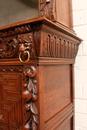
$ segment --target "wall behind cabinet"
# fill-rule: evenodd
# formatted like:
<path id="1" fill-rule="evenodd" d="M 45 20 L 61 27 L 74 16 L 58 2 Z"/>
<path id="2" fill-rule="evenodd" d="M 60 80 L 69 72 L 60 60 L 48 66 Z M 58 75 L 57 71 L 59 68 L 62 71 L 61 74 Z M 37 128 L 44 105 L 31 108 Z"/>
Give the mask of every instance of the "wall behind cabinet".
<path id="1" fill-rule="evenodd" d="M 74 28 L 75 32 L 79 35 L 79 37 L 83 39 L 83 41 L 81 45 L 80 46 L 77 58 L 76 57 L 75 72 L 75 124 L 76 122 L 75 127 L 76 127 L 75 130 L 87 130 L 87 0 L 73 0 L 73 8 L 74 24 Z"/>

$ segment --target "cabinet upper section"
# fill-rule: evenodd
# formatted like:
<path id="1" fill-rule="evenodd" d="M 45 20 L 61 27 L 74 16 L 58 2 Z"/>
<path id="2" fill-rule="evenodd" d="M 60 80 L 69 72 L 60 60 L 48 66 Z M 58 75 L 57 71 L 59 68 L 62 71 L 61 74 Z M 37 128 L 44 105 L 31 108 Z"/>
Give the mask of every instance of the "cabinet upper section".
<path id="1" fill-rule="evenodd" d="M 45 16 L 51 20 L 55 22 L 59 22 L 64 25 L 70 28 L 72 28 L 72 4 L 71 0 L 39 0 L 39 11 L 40 15 L 44 15 Z"/>
<path id="2" fill-rule="evenodd" d="M 59 22 L 66 26 L 70 28 L 72 28 L 72 15 L 71 4 L 71 0 L 9 0 L 7 4 L 5 0 L 1 0 L 0 5 L 0 24 L 1 26 L 4 25 L 15 22 L 23 20 L 30 19 L 41 16 L 44 16 L 52 21 L 57 23 L 58 22 Z"/>

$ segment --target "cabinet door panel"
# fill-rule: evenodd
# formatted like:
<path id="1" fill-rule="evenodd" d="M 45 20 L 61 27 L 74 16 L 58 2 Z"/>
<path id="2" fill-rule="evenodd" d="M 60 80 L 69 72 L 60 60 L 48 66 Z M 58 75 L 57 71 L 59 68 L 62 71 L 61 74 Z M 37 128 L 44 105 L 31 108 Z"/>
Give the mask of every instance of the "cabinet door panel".
<path id="1" fill-rule="evenodd" d="M 8 127 L 17 128 L 19 128 L 22 123 L 22 107 L 21 92 L 21 83 L 22 79 L 21 78 L 21 74 L 13 73 L 0 73 L 0 91 L 1 89 L 0 94 L 0 121 L 3 125 L 3 122 L 5 125 L 6 123 Z M 4 127 L 1 127 L 1 129 L 4 130 Z M 7 128 L 5 129 L 7 130 Z"/>

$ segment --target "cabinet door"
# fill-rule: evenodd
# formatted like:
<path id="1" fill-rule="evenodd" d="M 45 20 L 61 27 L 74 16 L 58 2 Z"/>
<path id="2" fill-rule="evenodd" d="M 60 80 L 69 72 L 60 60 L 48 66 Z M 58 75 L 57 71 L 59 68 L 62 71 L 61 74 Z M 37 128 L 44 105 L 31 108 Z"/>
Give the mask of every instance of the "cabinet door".
<path id="1" fill-rule="evenodd" d="M 0 130 L 7 130 L 11 128 L 11 130 L 21 129 L 20 128 L 20 127 L 22 124 L 22 112 L 21 108 L 22 110 L 21 95 L 21 75 L 16 73 L 0 73 L 0 125 L 1 123 L 0 128 Z M 4 129 L 5 126 L 9 128 L 7 129 L 8 128 Z"/>

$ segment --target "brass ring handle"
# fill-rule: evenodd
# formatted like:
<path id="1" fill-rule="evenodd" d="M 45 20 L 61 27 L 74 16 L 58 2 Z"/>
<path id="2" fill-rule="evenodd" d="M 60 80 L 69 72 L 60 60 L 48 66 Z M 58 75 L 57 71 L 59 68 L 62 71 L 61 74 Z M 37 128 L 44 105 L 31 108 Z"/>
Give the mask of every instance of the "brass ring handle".
<path id="1" fill-rule="evenodd" d="M 21 52 L 19 54 L 19 58 L 20 62 L 25 63 L 29 61 L 30 59 L 30 55 L 29 51 L 25 50 L 27 51 Z M 22 55 L 24 55 L 27 54 L 27 59 L 25 60 L 22 59 Z"/>
<path id="2" fill-rule="evenodd" d="M 1 113 L 0 118 L 1 121 L 3 119 L 3 115 Z"/>

